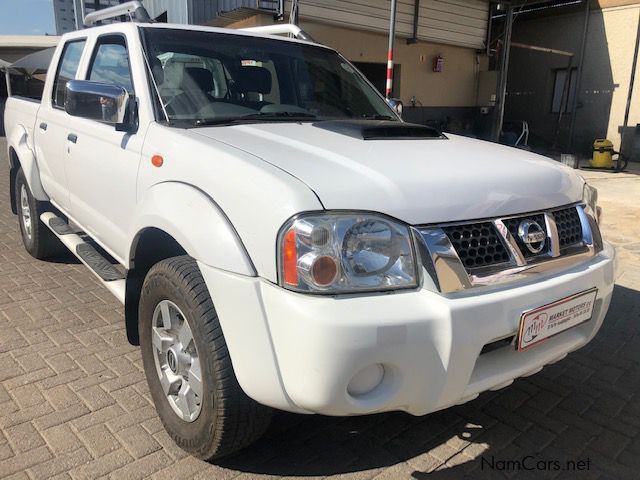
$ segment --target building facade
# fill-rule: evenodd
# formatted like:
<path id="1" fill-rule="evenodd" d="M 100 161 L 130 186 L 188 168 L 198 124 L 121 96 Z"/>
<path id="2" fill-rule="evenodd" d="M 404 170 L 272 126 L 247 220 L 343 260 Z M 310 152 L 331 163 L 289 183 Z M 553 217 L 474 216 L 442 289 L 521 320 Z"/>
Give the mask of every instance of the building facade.
<path id="1" fill-rule="evenodd" d="M 562 92 L 570 99 L 577 93 L 574 129 L 571 150 L 590 157 L 594 139 L 608 138 L 634 160 L 640 160 L 640 100 L 640 62 L 634 63 L 634 53 L 638 46 L 639 35 L 640 3 L 627 0 L 602 0 L 592 5 L 588 18 L 581 78 L 578 83 L 581 45 L 584 32 L 584 6 L 520 17 L 514 25 L 513 42 L 566 51 L 574 54 L 568 88 L 564 88 L 567 80 L 568 57 L 517 48 L 511 48 L 505 117 L 514 120 L 525 120 L 529 122 L 533 142 L 543 148 L 567 149 L 566 140 L 569 132 L 572 104 L 565 102 L 565 112 L 560 112 Z M 623 128 L 627 105 L 629 105 L 627 128 Z M 633 68 L 636 72 L 633 89 L 631 83 Z"/>
<path id="2" fill-rule="evenodd" d="M 126 2 L 128 0 L 53 0 L 53 7 L 57 34 L 61 35 L 68 32 L 76 30 L 82 23 L 85 15 L 94 11 L 113 6 Z M 75 6 L 80 6 L 83 11 L 77 12 Z"/>

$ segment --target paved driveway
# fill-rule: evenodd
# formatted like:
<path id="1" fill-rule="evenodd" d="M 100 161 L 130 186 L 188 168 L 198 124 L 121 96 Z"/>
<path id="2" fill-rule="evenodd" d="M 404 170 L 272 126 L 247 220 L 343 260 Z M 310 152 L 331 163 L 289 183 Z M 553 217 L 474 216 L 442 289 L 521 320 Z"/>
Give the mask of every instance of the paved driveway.
<path id="1" fill-rule="evenodd" d="M 16 220 L 9 210 L 4 139 L 0 139 L 0 410 L 0 477 L 45 479 L 112 477 L 118 479 L 150 477 L 157 478 L 245 479 L 283 477 L 370 479 L 493 478 L 514 477 L 512 461 L 525 459 L 524 466 L 548 469 L 520 472 L 517 478 L 612 478 L 640 478 L 640 207 L 640 176 L 588 173 L 600 190 L 605 214 L 604 234 L 620 246 L 621 273 L 609 317 L 600 334 L 589 346 L 530 378 L 519 380 L 504 390 L 484 394 L 471 403 L 421 418 L 398 413 L 349 418 L 309 417 L 278 413 L 265 439 L 234 458 L 212 465 L 191 458 L 175 447 L 160 425 L 146 388 L 139 350 L 126 344 L 122 307 L 71 257 L 48 263 L 33 260 L 22 248 Z M 568 460 L 584 470 L 557 471 Z"/>

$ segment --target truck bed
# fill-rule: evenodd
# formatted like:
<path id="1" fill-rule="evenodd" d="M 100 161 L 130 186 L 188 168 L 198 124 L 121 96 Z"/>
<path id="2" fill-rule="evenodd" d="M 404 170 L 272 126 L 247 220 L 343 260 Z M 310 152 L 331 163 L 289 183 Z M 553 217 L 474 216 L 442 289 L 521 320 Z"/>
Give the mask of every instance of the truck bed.
<path id="1" fill-rule="evenodd" d="M 33 132 L 35 125 L 38 111 L 40 107 L 41 103 L 38 101 L 21 97 L 9 97 L 6 102 L 4 116 L 4 126 L 6 138 L 15 138 L 14 135 L 18 135 L 18 139 L 26 133 L 26 138 L 21 138 L 20 141 L 26 141 L 30 149 L 33 149 Z"/>

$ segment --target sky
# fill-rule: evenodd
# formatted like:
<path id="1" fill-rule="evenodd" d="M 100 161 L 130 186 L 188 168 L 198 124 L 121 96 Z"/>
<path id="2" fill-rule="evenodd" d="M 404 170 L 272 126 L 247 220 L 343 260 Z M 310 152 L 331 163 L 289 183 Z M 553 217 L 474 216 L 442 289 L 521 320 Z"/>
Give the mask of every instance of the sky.
<path id="1" fill-rule="evenodd" d="M 52 35 L 56 35 L 52 3 L 52 0 L 0 0 L 0 35 L 43 35 L 47 33 Z"/>

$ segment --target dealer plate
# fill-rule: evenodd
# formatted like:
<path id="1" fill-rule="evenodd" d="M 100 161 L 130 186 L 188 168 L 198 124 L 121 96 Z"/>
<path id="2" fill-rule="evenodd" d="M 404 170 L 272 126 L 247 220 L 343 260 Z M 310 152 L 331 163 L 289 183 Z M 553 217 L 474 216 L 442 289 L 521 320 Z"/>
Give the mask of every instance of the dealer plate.
<path id="1" fill-rule="evenodd" d="M 524 312 L 521 317 L 517 345 L 517 351 L 524 351 L 557 334 L 567 330 L 591 319 L 597 294 L 597 287 L 559 300 L 535 309 Z"/>

